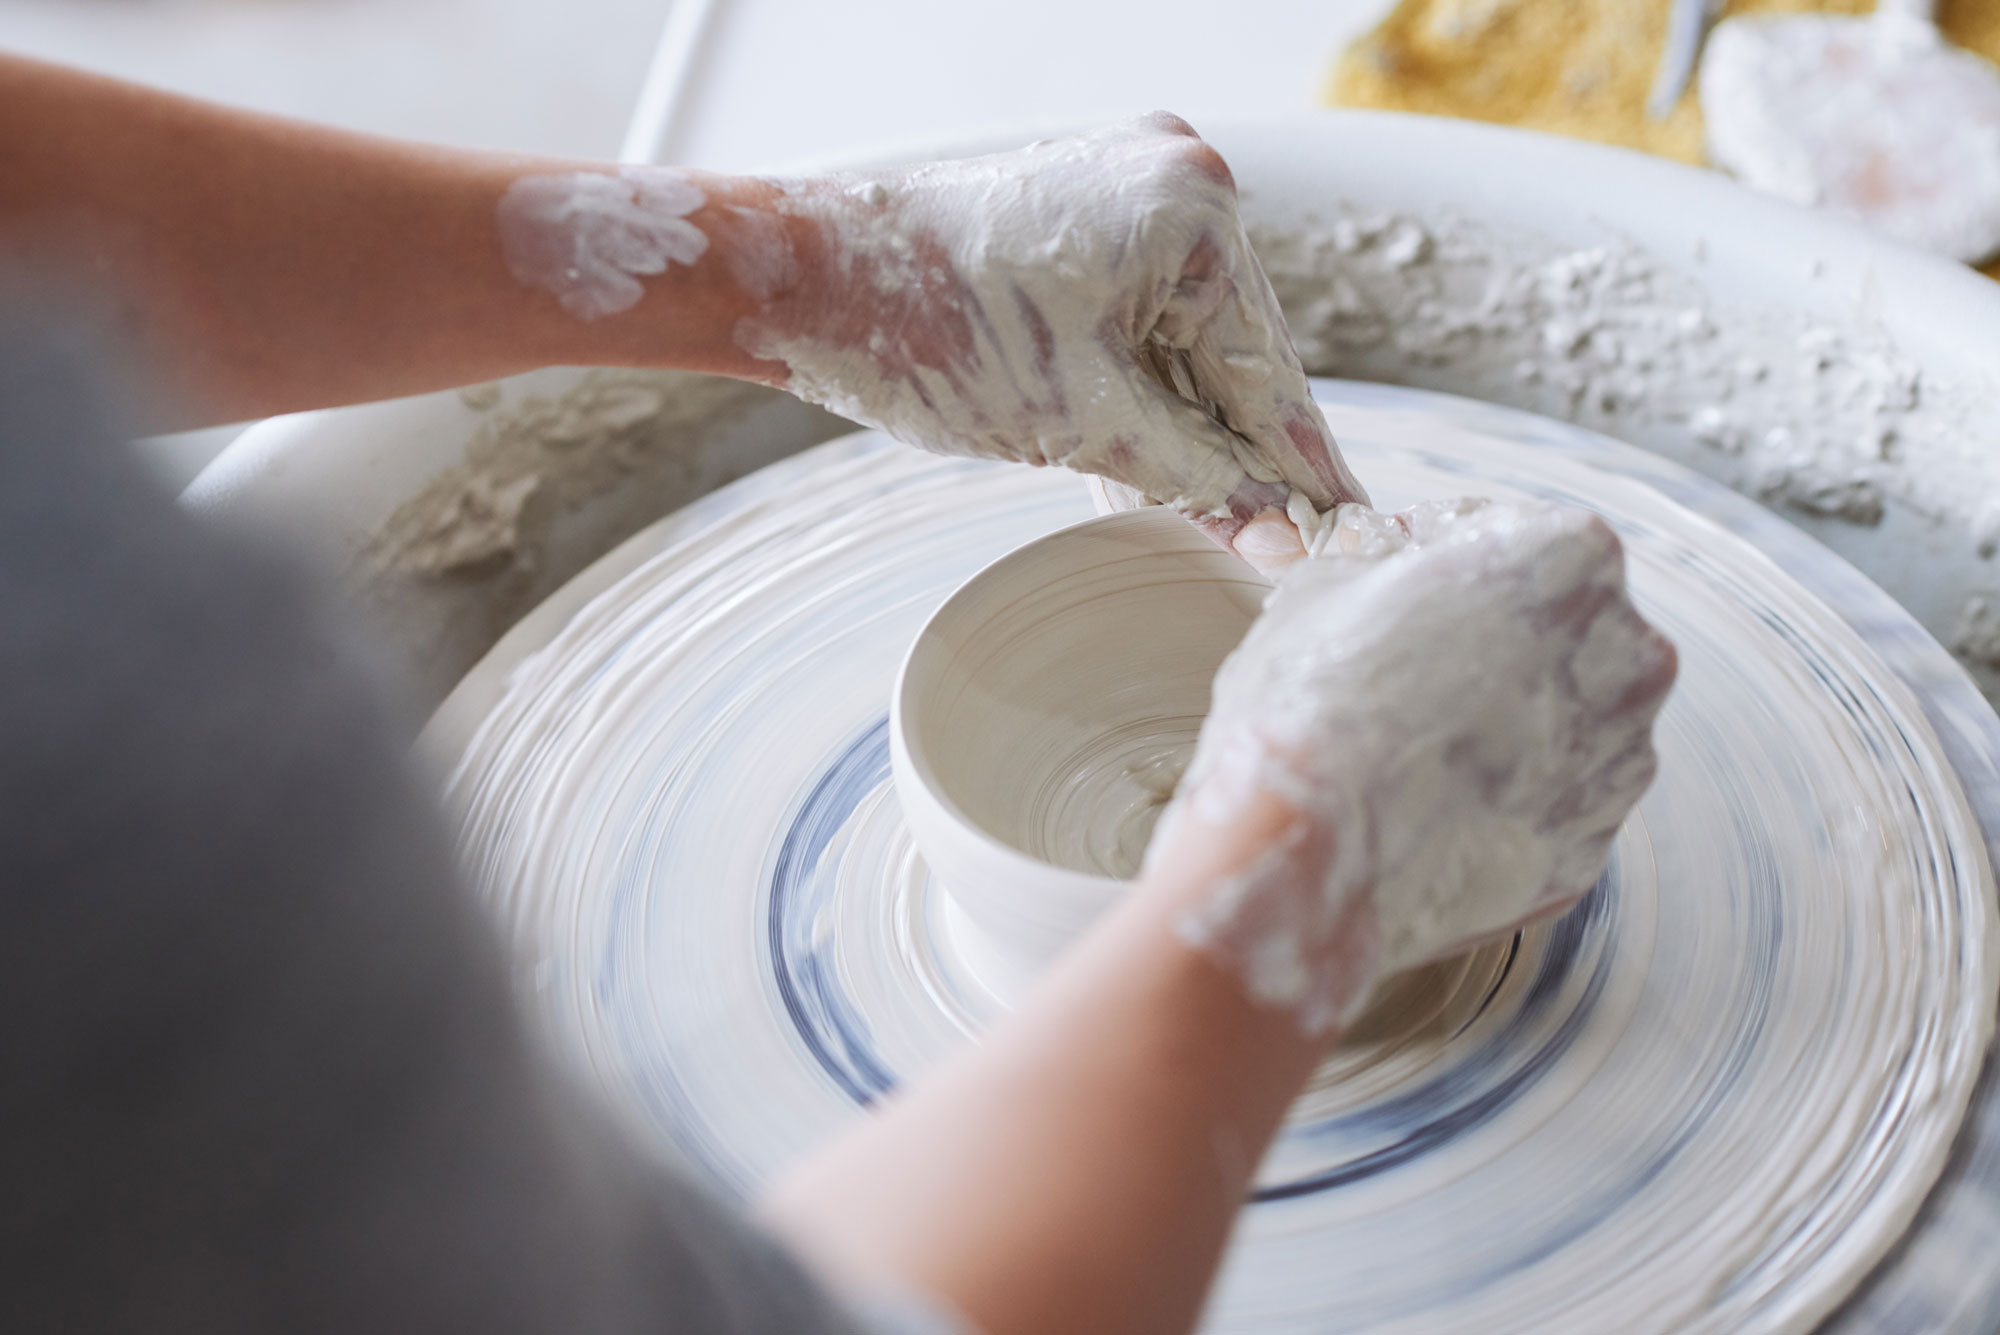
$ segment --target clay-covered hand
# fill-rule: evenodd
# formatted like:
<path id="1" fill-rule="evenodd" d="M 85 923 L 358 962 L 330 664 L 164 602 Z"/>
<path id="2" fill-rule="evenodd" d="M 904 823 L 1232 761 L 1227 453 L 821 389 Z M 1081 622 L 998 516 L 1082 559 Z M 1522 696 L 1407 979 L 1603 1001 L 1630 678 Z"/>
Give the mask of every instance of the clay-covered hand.
<path id="1" fill-rule="evenodd" d="M 1182 916 L 1182 935 L 1238 972 L 1257 1001 L 1295 1009 L 1302 1028 L 1319 1035 L 1343 1024 L 1383 974 L 1449 954 L 1575 903 L 1601 875 L 1615 832 L 1655 772 L 1651 727 L 1676 672 L 1673 646 L 1644 621 L 1627 598 L 1621 545 L 1605 523 L 1586 512 L 1541 503 L 1432 502 L 1391 517 L 1355 505 L 1338 512 L 1325 554 L 1290 568 L 1254 628 L 1220 671 L 1195 758 L 1149 852 L 1167 858 L 1180 840 L 1217 834 L 1255 809 L 1281 808 L 1280 833 Z"/>
<path id="2" fill-rule="evenodd" d="M 1228 542 L 1256 515 L 1281 517 L 1295 490 L 1319 511 L 1366 497 L 1347 469 L 1312 398 L 1271 287 L 1247 241 L 1230 173 L 1218 153 L 1176 117 L 1156 115 L 1118 127 L 984 158 L 784 185 L 783 213 L 819 220 L 822 244 L 797 255 L 807 277 L 738 332 L 753 354 L 785 363 L 793 392 L 917 445 L 947 453 L 1065 466 L 1114 480 L 1150 500 L 1172 504 Z"/>

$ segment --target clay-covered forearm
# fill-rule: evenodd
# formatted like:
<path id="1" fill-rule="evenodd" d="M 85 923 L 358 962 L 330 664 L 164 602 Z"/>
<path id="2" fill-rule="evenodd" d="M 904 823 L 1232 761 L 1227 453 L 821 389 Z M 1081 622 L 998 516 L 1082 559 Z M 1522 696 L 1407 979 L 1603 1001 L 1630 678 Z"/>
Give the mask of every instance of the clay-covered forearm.
<path id="1" fill-rule="evenodd" d="M 1179 940 L 1173 922 L 1232 866 L 1251 856 L 1265 832 L 1252 821 L 1189 844 L 1104 919 L 1056 967 L 1026 1006 L 956 1064 L 919 1083 L 783 1182 L 765 1206 L 765 1217 L 832 1280 L 864 1289 L 887 1282 L 933 1295 L 986 1335 L 1049 1331 L 1158 1332 L 1192 1328 L 1258 1162 L 1327 1038 L 1307 1039 L 1290 1016 L 1249 1001 L 1236 978 Z"/>
<path id="2" fill-rule="evenodd" d="M 94 300 L 136 361 L 173 393 L 165 411 L 182 422 L 229 419 L 441 388 L 555 363 L 654 366 L 714 372 L 777 384 L 925 449 L 1079 468 L 1180 508 L 1226 542 L 1260 516 L 1284 526 L 1277 555 L 1298 554 L 1288 523 L 1365 496 L 1334 448 L 1239 217 L 1228 167 L 1183 122 L 1164 116 L 994 157 L 850 176 L 777 181 L 664 168 L 556 162 L 415 145 L 253 114 L 0 55 L 0 276 L 31 274 Z"/>

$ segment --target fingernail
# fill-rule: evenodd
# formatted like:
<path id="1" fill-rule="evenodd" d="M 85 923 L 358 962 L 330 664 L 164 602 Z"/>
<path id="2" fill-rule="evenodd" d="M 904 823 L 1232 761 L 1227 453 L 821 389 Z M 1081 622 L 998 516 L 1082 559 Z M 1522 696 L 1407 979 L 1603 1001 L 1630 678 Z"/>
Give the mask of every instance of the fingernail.
<path id="1" fill-rule="evenodd" d="M 1262 572 L 1280 569 L 1303 558 L 1306 554 L 1298 530 L 1281 511 L 1267 510 L 1250 519 L 1233 539 L 1232 545 L 1237 554 Z"/>

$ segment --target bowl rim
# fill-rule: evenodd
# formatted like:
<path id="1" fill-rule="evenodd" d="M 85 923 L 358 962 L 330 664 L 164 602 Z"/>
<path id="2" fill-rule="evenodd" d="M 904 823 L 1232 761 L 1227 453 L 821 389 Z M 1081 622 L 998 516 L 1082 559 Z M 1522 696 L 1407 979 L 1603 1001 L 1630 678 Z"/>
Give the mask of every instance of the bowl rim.
<path id="1" fill-rule="evenodd" d="M 1059 878 L 1080 894 L 1107 895 L 1121 890 L 1132 882 L 1064 867 L 1036 857 L 1004 841 L 969 816 L 950 795 L 908 722 L 913 697 L 920 685 L 913 673 L 941 622 L 964 611 L 963 601 L 1015 564 L 1049 548 L 1071 542 L 1084 535 L 1119 531 L 1172 533 L 1178 530 L 1194 536 L 1204 547 L 1221 555 L 1227 551 L 1170 508 L 1155 505 L 1100 514 L 1037 537 L 990 561 L 960 583 L 928 616 L 902 657 L 892 690 L 889 721 L 891 756 L 899 802 L 921 801 L 934 809 L 999 865 L 1014 865 L 1052 887 Z M 1264 578 L 1245 562 L 1246 583 Z M 901 780 L 906 773 L 915 781 L 915 792 L 907 790 Z"/>

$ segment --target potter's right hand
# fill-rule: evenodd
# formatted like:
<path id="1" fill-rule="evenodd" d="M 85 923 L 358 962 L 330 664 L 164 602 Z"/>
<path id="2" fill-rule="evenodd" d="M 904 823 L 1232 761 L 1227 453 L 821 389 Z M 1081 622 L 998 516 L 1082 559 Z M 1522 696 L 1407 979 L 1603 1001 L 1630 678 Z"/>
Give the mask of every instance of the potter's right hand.
<path id="1" fill-rule="evenodd" d="M 1382 974 L 1452 953 L 1573 904 L 1600 876 L 1614 834 L 1653 776 L 1652 722 L 1675 676 L 1675 651 L 1627 599 L 1621 546 L 1604 522 L 1580 510 L 1542 504 L 1469 502 L 1424 505 L 1392 517 L 1350 506 L 1340 513 L 1327 554 L 1290 568 L 1250 634 L 1221 669 L 1193 763 L 1149 850 L 1149 865 L 1181 855 L 1190 840 L 1231 840 L 1246 825 L 1264 833 L 1225 877 L 1181 917 L 1182 935 L 1241 976 L 1257 1001 L 1292 1009 L 1309 1034 L 1341 1027 Z"/>

